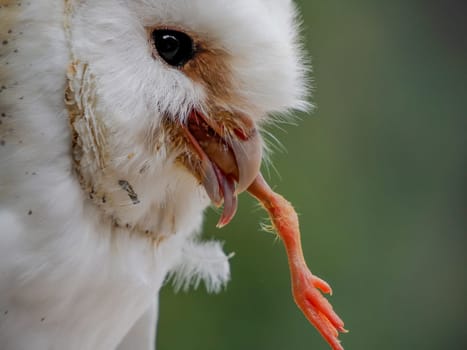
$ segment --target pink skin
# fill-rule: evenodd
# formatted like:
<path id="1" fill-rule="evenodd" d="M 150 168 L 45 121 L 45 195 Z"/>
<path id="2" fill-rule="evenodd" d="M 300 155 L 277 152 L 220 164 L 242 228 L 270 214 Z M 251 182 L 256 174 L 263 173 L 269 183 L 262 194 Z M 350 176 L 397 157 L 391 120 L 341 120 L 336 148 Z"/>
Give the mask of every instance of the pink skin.
<path id="1" fill-rule="evenodd" d="M 344 328 L 344 323 L 334 311 L 331 305 L 321 293 L 332 294 L 332 289 L 325 281 L 316 276 L 311 273 L 304 259 L 301 244 L 298 217 L 291 204 L 281 196 L 273 192 L 260 173 L 248 190 L 249 193 L 258 199 L 267 211 L 276 230 L 284 243 L 288 258 L 291 275 L 292 291 L 296 304 L 302 311 L 308 320 L 314 325 L 324 338 L 330 345 L 333 350 L 344 350 L 338 339 L 339 332 L 347 332 Z"/>

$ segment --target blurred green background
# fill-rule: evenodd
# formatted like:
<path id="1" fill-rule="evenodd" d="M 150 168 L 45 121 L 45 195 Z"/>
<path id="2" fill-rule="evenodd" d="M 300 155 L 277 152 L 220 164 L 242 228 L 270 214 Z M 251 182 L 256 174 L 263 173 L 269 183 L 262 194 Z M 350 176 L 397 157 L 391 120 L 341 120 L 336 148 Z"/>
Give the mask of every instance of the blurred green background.
<path id="1" fill-rule="evenodd" d="M 288 151 L 275 153 L 273 159 L 280 176 L 272 171 L 268 179 L 275 188 L 293 203 L 300 214 L 305 255 L 313 272 L 327 280 L 334 288 L 333 305 L 345 321 L 350 334 L 340 336 L 346 349 L 425 349 L 467 350 L 467 121 L 467 1 L 441 1 L 303 0 L 298 3 L 303 15 L 305 40 L 312 59 L 315 90 L 313 101 L 318 107 L 311 115 L 303 115 L 298 127 L 284 126 L 285 131 L 273 130 Z M 201 288 L 195 292 L 175 294 L 170 286 L 163 288 L 157 350 L 216 349 L 294 350 L 329 349 L 297 309 L 291 298 L 288 267 L 282 244 L 271 235 L 260 231 L 259 224 L 267 217 L 247 195 L 242 195 L 238 215 L 229 226 L 221 230 L 214 228 L 218 215 L 210 210 L 205 227 L 206 235 L 225 241 L 225 251 L 237 253 L 231 261 L 232 280 L 225 291 L 217 295 L 209 295 Z"/>

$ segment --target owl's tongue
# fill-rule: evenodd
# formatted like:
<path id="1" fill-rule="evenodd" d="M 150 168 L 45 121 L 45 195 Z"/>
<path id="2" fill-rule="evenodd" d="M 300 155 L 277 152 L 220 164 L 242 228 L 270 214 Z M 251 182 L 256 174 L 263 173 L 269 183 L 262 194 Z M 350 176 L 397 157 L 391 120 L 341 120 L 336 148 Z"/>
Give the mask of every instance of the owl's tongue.
<path id="1" fill-rule="evenodd" d="M 201 113 L 194 111 L 189 117 L 186 128 L 188 138 L 200 157 L 203 173 L 201 177 L 203 185 L 212 202 L 217 206 L 223 205 L 223 212 L 217 226 L 222 227 L 229 223 L 235 214 L 237 207 L 237 195 L 247 189 L 259 174 L 262 155 L 262 143 L 261 138 L 254 125 L 249 118 L 238 116 L 236 121 L 238 127 L 233 128 L 233 134 L 228 134 L 225 127 L 213 120 L 209 120 Z"/>

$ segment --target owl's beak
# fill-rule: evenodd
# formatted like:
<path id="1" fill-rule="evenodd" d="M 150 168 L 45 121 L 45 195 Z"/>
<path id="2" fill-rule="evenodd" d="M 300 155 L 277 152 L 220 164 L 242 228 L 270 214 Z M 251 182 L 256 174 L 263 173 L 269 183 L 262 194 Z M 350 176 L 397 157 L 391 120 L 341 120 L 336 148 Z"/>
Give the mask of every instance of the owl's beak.
<path id="1" fill-rule="evenodd" d="M 262 156 L 262 141 L 254 123 L 250 118 L 242 115 L 235 115 L 235 119 L 231 118 L 228 123 L 218 118 L 209 118 L 202 113 L 194 110 L 189 116 L 187 124 L 184 128 L 186 136 L 196 151 L 201 161 L 202 175 L 202 183 L 212 202 L 217 206 L 224 204 L 223 212 L 217 226 L 222 227 L 228 224 L 235 215 L 237 208 L 237 195 L 247 189 L 259 174 Z"/>

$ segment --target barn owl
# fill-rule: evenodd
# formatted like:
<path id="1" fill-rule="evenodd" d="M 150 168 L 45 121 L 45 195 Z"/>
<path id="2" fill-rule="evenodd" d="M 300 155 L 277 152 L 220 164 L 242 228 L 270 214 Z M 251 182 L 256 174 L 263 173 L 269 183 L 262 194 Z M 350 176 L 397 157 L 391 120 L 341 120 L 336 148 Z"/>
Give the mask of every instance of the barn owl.
<path id="1" fill-rule="evenodd" d="M 224 207 L 218 226 L 226 225 L 236 212 L 238 194 L 245 191 L 258 176 L 264 148 L 260 129 L 273 116 L 294 109 L 306 109 L 306 74 L 297 38 L 296 11 L 292 0 L 0 0 L 0 343 L 2 349 L 153 349 L 158 309 L 157 293 L 169 275 L 180 288 L 205 282 L 208 291 L 218 291 L 229 279 L 229 259 L 218 242 L 202 242 L 199 237 L 204 210 L 211 204 Z"/>

